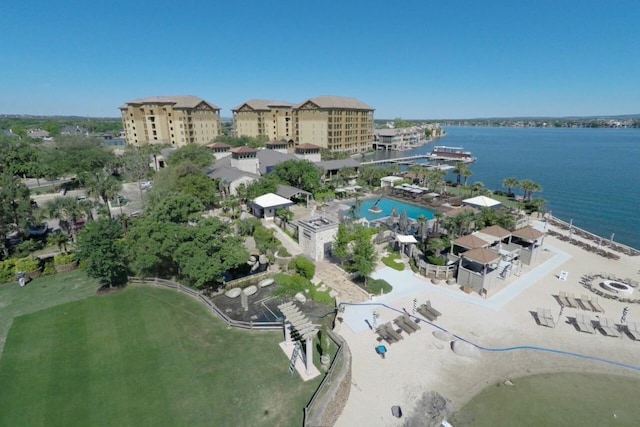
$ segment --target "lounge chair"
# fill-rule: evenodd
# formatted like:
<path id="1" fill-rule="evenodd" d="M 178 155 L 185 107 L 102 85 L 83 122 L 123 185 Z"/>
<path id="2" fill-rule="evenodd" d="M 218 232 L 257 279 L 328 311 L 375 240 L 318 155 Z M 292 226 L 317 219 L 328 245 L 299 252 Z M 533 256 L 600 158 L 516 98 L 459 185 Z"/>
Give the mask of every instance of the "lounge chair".
<path id="1" fill-rule="evenodd" d="M 627 332 L 630 337 L 634 340 L 636 341 L 640 341 L 640 329 L 639 325 L 635 322 L 629 322 L 626 327 Z"/>
<path id="2" fill-rule="evenodd" d="M 589 311 L 591 311 L 594 309 L 593 308 L 589 301 L 589 297 L 583 294 L 580 299 L 577 299 L 582 309 Z"/>
<path id="3" fill-rule="evenodd" d="M 409 334 L 414 333 L 416 330 L 406 323 L 403 317 L 404 316 L 397 317 L 399 318 L 394 319 L 394 323 L 399 327 L 405 332 Z"/>
<path id="4" fill-rule="evenodd" d="M 417 311 L 427 319 L 430 321 L 435 321 L 441 314 L 440 312 L 432 307 L 430 301 L 427 301 L 427 302 L 421 305 L 417 308 Z"/>
<path id="5" fill-rule="evenodd" d="M 579 304 L 578 304 L 577 300 L 573 294 L 574 293 L 567 293 L 566 296 L 567 299 L 570 304 L 571 307 L 576 308 L 580 308 Z"/>
<path id="6" fill-rule="evenodd" d="M 382 325 L 377 328 L 375 332 L 384 340 L 388 343 L 391 344 L 395 343 L 397 341 L 392 337 L 390 336 L 385 326 L 383 325 Z"/>
<path id="7" fill-rule="evenodd" d="M 589 297 L 589 302 L 595 311 L 600 313 L 604 313 L 604 310 L 600 305 L 597 297 Z"/>
<path id="8" fill-rule="evenodd" d="M 538 308 L 536 312 L 538 323 L 542 326 L 551 327 L 555 326 L 552 320 L 551 323 L 544 309 L 540 308 Z"/>
<path id="9" fill-rule="evenodd" d="M 428 311 L 430 311 L 436 318 L 442 315 L 441 314 L 439 311 L 432 307 L 431 302 L 428 300 L 425 304 L 426 307 Z"/>
<path id="10" fill-rule="evenodd" d="M 408 314 L 404 314 L 402 317 L 403 320 L 406 325 L 411 328 L 415 331 L 421 329 L 420 325 L 413 320 Z"/>
<path id="11" fill-rule="evenodd" d="M 399 341 L 404 338 L 403 337 L 402 335 L 397 332 L 395 330 L 390 322 L 388 322 L 383 326 L 386 328 L 387 332 L 391 338 L 392 337 L 395 341 Z"/>
<path id="12" fill-rule="evenodd" d="M 566 292 L 562 291 L 561 290 L 558 294 L 558 298 L 562 304 L 563 305 L 566 307 L 573 308 L 577 308 L 577 304 L 576 306 L 572 305 L 567 296 Z"/>
<path id="13" fill-rule="evenodd" d="M 616 337 L 620 337 L 619 333 L 616 329 L 614 322 L 610 319 L 602 317 L 599 322 L 601 331 L 607 336 Z"/>
<path id="14" fill-rule="evenodd" d="M 582 314 L 576 314 L 576 326 L 577 324 L 579 330 L 582 332 L 593 334 L 595 331 L 592 324 L 591 323 L 590 319 L 584 318 L 586 317 Z"/>

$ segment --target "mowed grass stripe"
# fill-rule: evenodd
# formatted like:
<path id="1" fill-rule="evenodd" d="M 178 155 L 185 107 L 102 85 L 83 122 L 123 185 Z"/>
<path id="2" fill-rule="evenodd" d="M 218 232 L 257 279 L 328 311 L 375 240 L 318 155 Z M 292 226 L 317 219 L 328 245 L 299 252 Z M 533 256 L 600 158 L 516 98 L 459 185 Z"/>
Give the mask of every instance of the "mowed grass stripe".
<path id="1" fill-rule="evenodd" d="M 129 426 L 221 425 L 246 426 L 272 426 L 299 425 L 302 420 L 302 409 L 319 383 L 319 379 L 306 383 L 288 373 L 288 362 L 277 345 L 283 334 L 231 330 L 210 314 L 207 308 L 193 299 L 173 291 L 145 286 L 130 286 L 111 295 L 96 296 L 17 318 L 9 334 L 0 366 L 0 425 Z"/>
<path id="2" fill-rule="evenodd" d="M 88 333 L 86 327 L 86 323 L 88 304 L 64 304 L 57 310 L 46 310 L 54 329 L 45 336 L 40 336 L 40 340 L 48 340 L 52 349 L 49 355 L 45 355 L 48 362 L 42 369 L 42 374 L 48 379 L 47 392 L 47 406 L 46 411 L 48 424 L 54 426 L 67 426 L 75 420 L 86 420 L 91 410 L 90 405 L 86 405 L 87 392 L 91 384 L 85 378 L 89 363 Z M 37 324 L 46 323 L 45 316 L 38 316 Z"/>

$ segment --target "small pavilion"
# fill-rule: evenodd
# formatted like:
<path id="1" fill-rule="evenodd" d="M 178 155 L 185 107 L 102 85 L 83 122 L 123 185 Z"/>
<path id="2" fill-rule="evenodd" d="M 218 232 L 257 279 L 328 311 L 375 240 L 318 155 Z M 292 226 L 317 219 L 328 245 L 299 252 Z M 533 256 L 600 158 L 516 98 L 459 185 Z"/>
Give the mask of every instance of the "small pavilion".
<path id="1" fill-rule="evenodd" d="M 408 235 L 396 234 L 395 239 L 396 243 L 399 248 L 401 253 L 411 257 L 412 251 L 413 245 L 419 243 L 413 235 Z"/>
<path id="2" fill-rule="evenodd" d="M 475 291 L 481 295 L 486 295 L 491 289 L 498 276 L 498 263 L 500 258 L 499 254 L 491 250 L 484 248 L 475 248 L 462 253 L 460 258 L 457 277 L 457 281 L 463 288 L 467 292 Z"/>
<path id="3" fill-rule="evenodd" d="M 470 206 L 478 208 L 494 208 L 502 205 L 500 201 L 484 196 L 476 196 L 476 197 L 465 199 L 462 201 L 464 205 Z"/>
<path id="4" fill-rule="evenodd" d="M 277 306 L 285 317 L 284 324 L 284 329 L 285 341 L 280 344 L 281 347 L 290 359 L 292 367 L 296 369 L 305 382 L 316 377 L 321 374 L 313 363 L 313 339 L 317 334 L 319 329 L 318 325 L 313 324 L 299 308 L 292 302 L 288 302 Z M 301 342 L 304 342 L 304 353 L 300 353 L 301 349 Z"/>
<path id="5" fill-rule="evenodd" d="M 523 263 L 530 265 L 536 262 L 541 249 L 544 238 L 544 234 L 530 226 L 528 226 L 514 230 L 512 233 L 512 237 L 511 242 L 521 246 L 520 259 Z"/>
<path id="6" fill-rule="evenodd" d="M 273 220 L 275 216 L 275 212 L 278 208 L 291 206 L 294 203 L 290 200 L 273 193 L 268 193 L 254 199 L 252 202 L 252 211 L 255 217 Z"/>

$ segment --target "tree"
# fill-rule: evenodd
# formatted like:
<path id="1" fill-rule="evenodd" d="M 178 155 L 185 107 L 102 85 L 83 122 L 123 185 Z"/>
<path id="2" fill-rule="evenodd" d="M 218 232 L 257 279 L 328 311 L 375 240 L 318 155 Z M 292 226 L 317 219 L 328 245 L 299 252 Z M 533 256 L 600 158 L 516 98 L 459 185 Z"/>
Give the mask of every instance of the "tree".
<path id="1" fill-rule="evenodd" d="M 279 177 L 281 181 L 289 185 L 300 188 L 306 191 L 313 193 L 319 186 L 320 179 L 322 175 L 322 170 L 307 160 L 288 160 L 277 165 L 274 169 L 272 173 Z"/>
<path id="2" fill-rule="evenodd" d="M 224 276 L 226 272 L 245 263 L 249 257 L 248 253 L 239 237 L 231 234 L 229 228 L 217 218 L 207 218 L 199 221 L 197 227 L 188 227 L 189 238 L 180 244 L 173 255 L 180 269 L 180 274 L 189 279 L 192 284 L 199 288 L 208 285 L 222 283 Z"/>
<path id="3" fill-rule="evenodd" d="M 189 144 L 172 152 L 167 159 L 167 163 L 169 166 L 174 167 L 186 161 L 187 161 L 201 168 L 211 165 L 214 159 L 212 150 L 205 146 L 194 144 Z"/>
<path id="4" fill-rule="evenodd" d="M 513 195 L 513 193 L 512 189 L 516 187 L 520 184 L 519 180 L 513 177 L 509 177 L 502 180 L 502 186 L 508 189 L 507 195 L 509 196 Z"/>
<path id="5" fill-rule="evenodd" d="M 354 242 L 351 263 L 351 271 L 357 271 L 364 277 L 364 284 L 366 288 L 368 277 L 374 269 L 378 257 L 374 246 L 371 240 L 369 232 L 366 227 L 358 225 L 354 231 Z"/>
<path id="6" fill-rule="evenodd" d="M 338 227 L 337 233 L 333 242 L 332 247 L 332 254 L 336 256 L 340 261 L 341 265 L 343 265 L 349 255 L 349 244 L 351 240 L 351 234 L 348 228 L 344 223 L 340 223 Z"/>
<path id="7" fill-rule="evenodd" d="M 287 207 L 281 207 L 276 209 L 275 213 L 276 217 L 280 218 L 283 222 L 283 224 L 282 228 L 285 228 L 288 223 L 293 219 L 293 212 Z"/>
<path id="8" fill-rule="evenodd" d="M 61 230 L 71 237 L 72 241 L 75 237 L 76 231 L 76 224 L 81 217 L 83 212 L 83 208 L 75 198 L 67 197 L 57 197 L 46 203 L 44 207 L 45 215 L 51 219 L 58 219 L 60 230 Z"/>
<path id="9" fill-rule="evenodd" d="M 91 172 L 80 174 L 79 178 L 86 191 L 88 196 L 101 200 L 106 205 L 108 205 L 108 201 L 115 198 L 122 187 L 122 183 L 113 176 L 102 171 L 95 171 Z"/>
<path id="10" fill-rule="evenodd" d="M 456 179 L 457 184 L 461 184 L 461 177 L 465 175 L 465 186 L 466 184 L 466 180 L 471 173 L 470 172 L 466 163 L 461 162 L 457 162 L 453 170 L 453 171 L 457 176 L 457 181 Z"/>
<path id="11" fill-rule="evenodd" d="M 178 274 L 178 265 L 174 260 L 173 256 L 181 241 L 185 238 L 184 231 L 180 224 L 169 222 L 160 222 L 146 215 L 135 220 L 129 227 L 123 243 L 126 259 L 131 270 L 134 274 L 144 277 L 170 277 Z"/>
<path id="12" fill-rule="evenodd" d="M 483 190 L 484 186 L 484 184 L 483 183 L 478 181 L 473 183 L 470 188 L 471 188 L 471 196 L 475 195 L 473 194 L 475 193 L 479 193 Z"/>
<path id="13" fill-rule="evenodd" d="M 523 191 L 523 196 L 525 200 L 530 201 L 534 192 L 541 192 L 542 188 L 539 184 L 531 180 L 527 179 L 523 179 L 520 183 L 520 187 Z"/>
<path id="14" fill-rule="evenodd" d="M 86 270 L 88 276 L 99 280 L 102 285 L 114 286 L 119 286 L 125 284 L 127 280 L 127 267 L 120 240 L 122 236 L 122 230 L 119 223 L 110 219 L 102 219 L 87 223 L 78 236 L 77 252 L 80 259 L 86 261 Z"/>
<path id="15" fill-rule="evenodd" d="M 148 201 L 148 215 L 156 221 L 159 222 L 185 223 L 194 218 L 203 210 L 203 206 L 201 202 L 191 195 L 179 193 L 158 194 L 152 191 Z"/>
<path id="16" fill-rule="evenodd" d="M 50 160 L 55 166 L 55 170 L 61 175 L 67 173 L 87 173 L 112 168 L 117 162 L 115 155 L 104 147 L 101 140 L 98 138 L 75 135 L 65 135 L 58 138 L 54 148 L 48 149 Z"/>
<path id="17" fill-rule="evenodd" d="M 296 272 L 301 276 L 307 279 L 312 279 L 315 274 L 315 265 L 312 261 L 301 255 L 298 255 L 293 261 L 293 266 Z"/>

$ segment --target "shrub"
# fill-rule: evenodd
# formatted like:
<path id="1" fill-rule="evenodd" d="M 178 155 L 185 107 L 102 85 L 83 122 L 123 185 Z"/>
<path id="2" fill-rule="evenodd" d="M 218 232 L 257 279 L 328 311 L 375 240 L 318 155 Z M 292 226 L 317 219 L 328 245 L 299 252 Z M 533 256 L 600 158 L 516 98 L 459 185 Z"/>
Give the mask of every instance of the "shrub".
<path id="1" fill-rule="evenodd" d="M 381 292 L 387 294 L 393 289 L 391 285 L 386 281 L 382 279 L 368 279 L 366 289 L 372 294 L 380 296 Z"/>
<path id="2" fill-rule="evenodd" d="M 0 262 L 0 283 L 7 283 L 15 280 L 15 259 L 8 259 Z"/>
<path id="3" fill-rule="evenodd" d="M 256 243 L 257 249 L 262 253 L 266 253 L 270 249 L 274 252 L 280 244 L 279 240 L 273 235 L 273 230 L 268 229 L 261 225 L 257 225 L 255 229 L 253 236 Z"/>
<path id="4" fill-rule="evenodd" d="M 409 263 L 411 270 L 415 273 L 419 272 L 419 268 L 414 258 L 410 258 Z"/>
<path id="5" fill-rule="evenodd" d="M 284 246 L 279 246 L 277 252 L 278 256 L 281 257 L 290 257 L 291 255 L 288 251 Z"/>
<path id="6" fill-rule="evenodd" d="M 445 260 L 442 258 L 434 256 L 427 256 L 427 260 L 429 264 L 436 265 L 441 265 L 439 266 L 445 265 Z"/>
<path id="7" fill-rule="evenodd" d="M 54 257 L 54 263 L 58 265 L 62 265 L 71 263 L 75 261 L 77 261 L 77 257 L 75 253 L 69 253 L 67 254 L 56 254 Z"/>
<path id="8" fill-rule="evenodd" d="M 292 260 L 293 265 L 293 269 L 301 276 L 308 279 L 312 279 L 315 274 L 315 267 L 314 263 L 305 257 L 300 255 Z M 291 269 L 291 262 L 290 267 Z"/>
<path id="9" fill-rule="evenodd" d="M 392 268 L 398 271 L 403 271 L 405 267 L 404 263 L 395 261 L 400 258 L 399 257 L 397 253 L 392 253 L 382 258 L 382 262 L 387 266 Z"/>
<path id="10" fill-rule="evenodd" d="M 36 271 L 40 267 L 40 263 L 38 259 L 34 259 L 28 257 L 24 258 L 20 258 L 15 261 L 15 272 L 21 271 L 25 272 L 29 272 Z"/>
<path id="11" fill-rule="evenodd" d="M 44 276 L 49 275 L 56 274 L 57 272 L 55 268 L 54 262 L 51 258 L 49 260 L 45 262 L 43 269 L 42 275 Z"/>
<path id="12" fill-rule="evenodd" d="M 307 297 L 314 301 L 319 303 L 333 306 L 335 303 L 334 299 L 329 295 L 329 291 L 320 291 L 311 283 L 309 279 L 303 277 L 297 274 L 289 274 L 279 273 L 274 276 L 274 281 L 281 287 L 273 292 L 277 296 L 282 296 L 284 295 L 292 297 L 298 292 L 302 293 Z"/>

